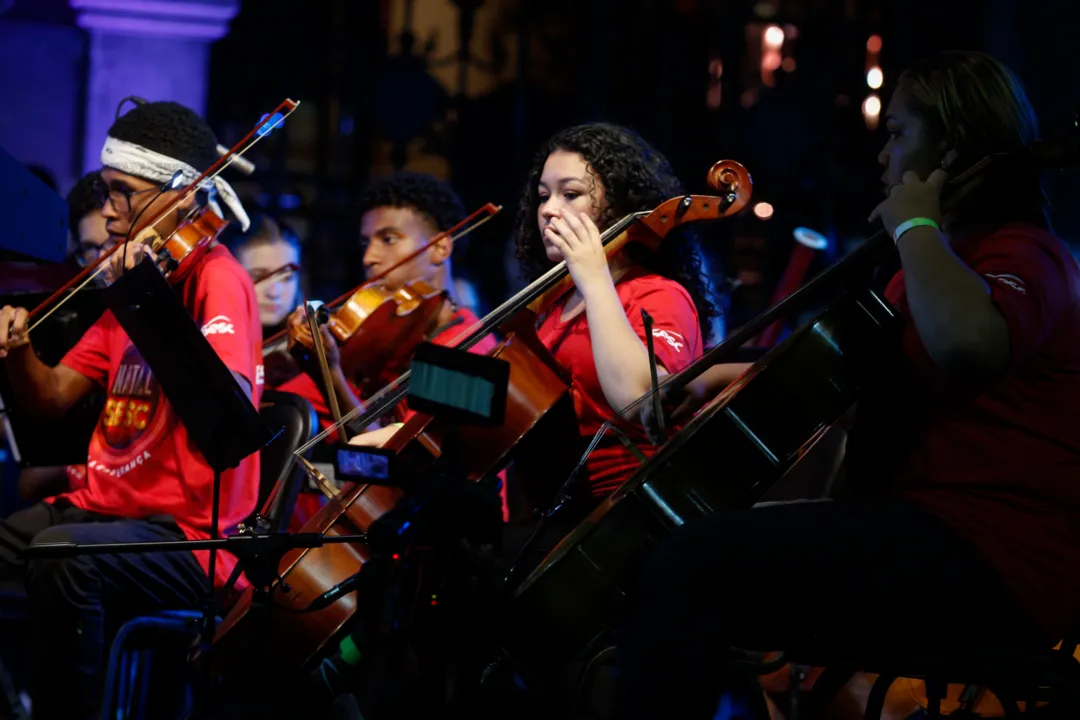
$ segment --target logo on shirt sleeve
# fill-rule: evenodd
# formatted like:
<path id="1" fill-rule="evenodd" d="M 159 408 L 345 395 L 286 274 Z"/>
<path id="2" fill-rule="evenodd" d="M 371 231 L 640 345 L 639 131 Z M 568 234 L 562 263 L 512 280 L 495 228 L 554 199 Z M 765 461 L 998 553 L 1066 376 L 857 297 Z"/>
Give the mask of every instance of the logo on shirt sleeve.
<path id="1" fill-rule="evenodd" d="M 204 336 L 215 335 L 235 334 L 234 326 L 230 318 L 223 315 L 219 315 L 212 318 L 200 329 Z"/>
<path id="2" fill-rule="evenodd" d="M 256 385 L 263 385 L 265 382 L 265 367 L 262 363 L 256 366 Z"/>
<path id="3" fill-rule="evenodd" d="M 686 340 L 679 334 L 672 331 L 660 329 L 652 329 L 652 336 L 665 340 L 676 352 L 680 352 Z"/>
<path id="4" fill-rule="evenodd" d="M 1022 279 L 1012 274 L 986 274 L 984 277 L 995 280 L 1010 287 L 1019 292 L 1026 295 L 1026 287 Z"/>

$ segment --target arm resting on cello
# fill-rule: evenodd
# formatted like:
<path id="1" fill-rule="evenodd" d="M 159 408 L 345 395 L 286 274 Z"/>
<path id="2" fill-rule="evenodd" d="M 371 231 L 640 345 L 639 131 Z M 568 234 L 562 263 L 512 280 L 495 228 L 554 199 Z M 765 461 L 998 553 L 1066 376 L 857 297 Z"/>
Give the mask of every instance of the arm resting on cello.
<path id="1" fill-rule="evenodd" d="M 895 240 L 900 254 L 907 300 L 912 319 L 927 353 L 942 372 L 954 378 L 979 381 L 995 377 L 1007 370 L 1010 360 L 1010 332 L 1004 316 L 994 304 L 987 281 L 955 254 L 944 234 L 934 226 L 918 226 L 908 230 Z M 941 219 L 940 195 L 946 176 L 944 170 L 935 170 L 924 182 L 913 172 L 904 173 L 903 180 L 873 212 L 869 219 L 880 219 L 886 231 L 893 237 L 899 224 L 914 218 Z"/>
<path id="2" fill-rule="evenodd" d="M 82 374 L 64 365 L 49 367 L 37 357 L 26 334 L 28 315 L 26 309 L 7 306 L 0 310 L 0 357 L 4 358 L 13 389 L 21 405 L 28 413 L 41 420 L 47 420 L 59 417 L 93 389 L 93 381 Z"/>
<path id="3" fill-rule="evenodd" d="M 665 403 L 670 407 L 669 420 L 678 425 L 685 423 L 699 410 L 714 398 L 744 372 L 751 367 L 752 363 L 721 363 L 706 369 L 676 393 L 664 397 Z M 640 420 L 645 427 L 655 434 L 657 438 L 661 437 L 658 425 L 652 417 L 652 403 L 641 403 L 639 411 Z"/>
<path id="4" fill-rule="evenodd" d="M 582 289 L 598 379 L 605 398 L 611 407 L 617 409 L 626 407 L 651 389 L 651 378 L 647 348 L 633 328 L 613 284 L 609 282 L 587 290 Z M 658 364 L 658 376 L 662 377 L 668 374 L 666 369 Z"/>

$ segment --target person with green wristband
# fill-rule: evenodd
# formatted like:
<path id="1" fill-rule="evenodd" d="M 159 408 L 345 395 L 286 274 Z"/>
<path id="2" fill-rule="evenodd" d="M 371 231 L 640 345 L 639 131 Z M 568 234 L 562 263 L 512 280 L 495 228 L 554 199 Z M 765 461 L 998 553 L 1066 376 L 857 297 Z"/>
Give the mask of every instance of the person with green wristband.
<path id="1" fill-rule="evenodd" d="M 758 650 L 860 647 L 945 652 L 953 647 L 1048 648 L 1080 624 L 1080 373 L 1080 267 L 1051 229 L 1036 169 L 988 170 L 941 202 L 946 182 L 988 155 L 1025 150 L 1037 137 L 1036 117 L 1017 78 L 997 60 L 976 52 L 951 52 L 924 60 L 901 74 L 884 119 L 889 136 L 879 156 L 885 197 L 869 216 L 893 237 L 901 266 L 884 293 L 900 320 L 896 351 L 859 402 L 847 441 L 844 490 L 829 501 L 796 503 L 721 512 L 680 526 L 657 548 L 643 570 L 634 606 L 620 636 L 617 720 L 664 717 L 677 697 L 682 718 L 712 718 L 724 691 L 758 704 L 743 717 L 765 717 L 758 690 L 728 662 L 731 647 Z M 677 397 L 666 398 L 678 411 L 670 422 L 681 422 L 746 368 L 721 364 L 704 373 Z M 717 481 L 724 480 L 723 452 L 719 447 Z"/>

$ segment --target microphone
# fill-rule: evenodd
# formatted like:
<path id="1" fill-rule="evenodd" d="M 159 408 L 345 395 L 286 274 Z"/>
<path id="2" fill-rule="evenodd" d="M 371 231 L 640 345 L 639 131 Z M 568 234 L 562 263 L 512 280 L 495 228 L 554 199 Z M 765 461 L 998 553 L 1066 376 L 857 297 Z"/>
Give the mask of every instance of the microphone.
<path id="1" fill-rule="evenodd" d="M 334 586 L 310 603 L 302 612 L 315 612 L 325 608 L 337 601 L 339 598 L 356 590 L 360 582 L 360 571 Z"/>

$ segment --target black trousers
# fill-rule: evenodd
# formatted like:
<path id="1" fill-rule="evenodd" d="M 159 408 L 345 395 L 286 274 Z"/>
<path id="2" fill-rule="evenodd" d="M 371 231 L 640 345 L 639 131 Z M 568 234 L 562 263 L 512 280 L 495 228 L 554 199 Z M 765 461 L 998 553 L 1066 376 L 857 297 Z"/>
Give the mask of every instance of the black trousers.
<path id="1" fill-rule="evenodd" d="M 62 542 L 83 543 L 162 541 L 184 539 L 183 533 L 169 517 L 132 520 L 91 513 L 59 500 L 56 504 L 39 503 L 0 521 L 0 582 L 23 581 L 28 596 L 31 631 L 31 694 L 33 719 L 96 717 L 101 701 L 101 692 L 109 641 L 122 624 L 133 617 L 162 610 L 196 608 L 205 596 L 208 578 L 191 552 L 97 555 L 25 561 L 21 553 L 30 544 Z"/>
<path id="2" fill-rule="evenodd" d="M 723 513 L 685 525 L 662 542 L 646 565 L 638 596 L 619 639 L 616 717 L 622 720 L 667 717 L 713 719 L 722 693 L 747 685 L 728 662 L 730 647 L 766 651 L 800 648 L 946 646 L 990 641 L 999 646 L 1049 647 L 1059 639 L 1046 638 L 1026 611 L 1017 606 L 997 575 L 964 539 L 935 517 L 906 503 L 876 501 L 853 504 L 833 502 L 787 504 Z"/>

